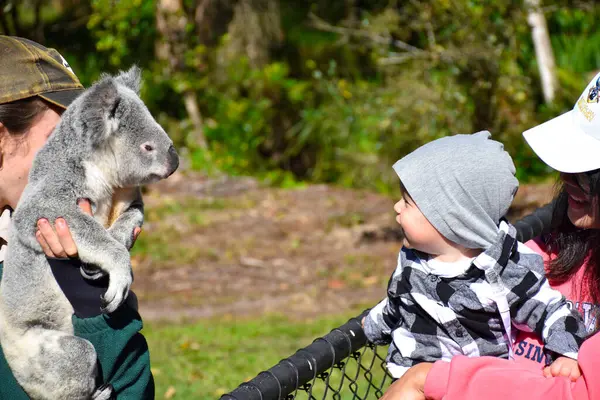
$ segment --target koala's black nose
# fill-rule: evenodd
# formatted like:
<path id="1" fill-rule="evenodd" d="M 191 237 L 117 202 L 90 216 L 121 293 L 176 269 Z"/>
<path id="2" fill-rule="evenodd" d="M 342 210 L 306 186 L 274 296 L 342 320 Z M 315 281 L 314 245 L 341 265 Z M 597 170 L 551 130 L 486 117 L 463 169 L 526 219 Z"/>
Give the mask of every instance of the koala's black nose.
<path id="1" fill-rule="evenodd" d="M 169 159 L 170 172 L 169 175 L 170 175 L 176 171 L 179 165 L 179 158 L 177 152 L 174 147 L 175 146 L 171 145 L 168 151 Z"/>

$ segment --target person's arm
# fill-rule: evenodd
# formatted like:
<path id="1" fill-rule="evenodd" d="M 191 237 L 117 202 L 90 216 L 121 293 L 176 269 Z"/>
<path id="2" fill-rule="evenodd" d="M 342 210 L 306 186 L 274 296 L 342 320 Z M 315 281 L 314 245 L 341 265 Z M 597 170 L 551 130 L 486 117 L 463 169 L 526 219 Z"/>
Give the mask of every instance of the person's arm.
<path id="1" fill-rule="evenodd" d="M 387 297 L 370 310 L 369 314 L 365 318 L 363 324 L 363 329 L 368 340 L 376 344 L 389 344 L 391 341 L 391 331 L 398 327 L 402 319 L 399 310 L 398 302 L 401 300 L 395 294 L 397 282 L 401 277 L 403 254 L 402 250 L 398 260 L 398 265 L 388 284 Z"/>
<path id="2" fill-rule="evenodd" d="M 548 378 L 544 377 L 542 371 L 524 364 L 492 357 L 468 358 L 464 356 L 457 356 L 450 362 L 439 361 L 434 364 L 423 383 L 424 397 L 428 399 L 460 400 L 472 400 L 485 398 L 487 400 L 514 398 L 533 400 L 539 399 L 550 400 L 583 400 L 600 399 L 600 385 L 596 382 L 600 381 L 600 335 L 595 335 L 584 343 L 579 354 L 579 365 L 583 375 L 575 382 L 571 382 L 567 377 L 558 377 Z M 402 399 L 401 394 L 397 393 L 388 399 Z M 414 385 L 419 388 L 419 381 Z"/>
<path id="3" fill-rule="evenodd" d="M 583 321 L 578 313 L 570 309 L 563 295 L 556 290 L 551 288 L 545 278 L 541 277 L 537 283 L 533 283 L 535 274 L 530 272 L 523 278 L 521 286 L 525 286 L 528 279 L 532 282 L 530 289 L 516 296 L 516 300 L 510 304 L 511 315 L 513 316 L 513 325 L 519 330 L 536 333 L 543 339 L 546 351 L 555 356 L 562 355 L 576 360 L 579 348 L 587 334 Z"/>
<path id="4" fill-rule="evenodd" d="M 134 293 L 130 292 L 126 302 L 113 313 L 106 315 L 100 313 L 100 295 L 106 290 L 107 284 L 106 279 L 94 280 L 84 279 L 80 272 L 80 263 L 77 257 L 77 249 L 73 241 L 66 223 L 46 227 L 38 236 L 50 263 L 51 268 L 59 285 L 74 308 L 73 325 L 77 336 L 87 339 L 93 344 L 97 352 L 102 374 L 102 382 L 112 385 L 118 400 L 154 399 L 154 383 L 150 368 L 148 345 L 141 332 L 142 322 L 137 310 L 137 301 Z M 91 216 L 91 208 L 88 201 L 83 201 L 80 205 L 83 211 Z M 137 227 L 133 233 L 134 241 L 141 230 Z"/>
<path id="5" fill-rule="evenodd" d="M 554 360 L 558 354 L 577 360 L 577 352 L 587 334 L 583 321 L 577 312 L 570 309 L 564 296 L 558 291 L 551 288 L 545 276 L 543 259 L 540 255 L 519 243 L 518 251 L 519 255 L 517 263 L 508 263 L 501 273 L 500 277 L 502 285 L 508 289 L 506 297 L 509 304 L 512 324 L 516 329 L 526 332 L 534 332 L 542 338 L 545 345 L 545 349 Z"/>
<path id="6" fill-rule="evenodd" d="M 148 345 L 144 337 L 140 332 L 142 328 L 142 322 L 138 313 L 126 303 L 111 314 L 87 318 L 73 317 L 73 323 L 76 335 L 90 341 L 95 347 L 101 368 L 103 382 L 112 385 L 117 400 L 154 399 L 154 383 L 151 371 Z"/>

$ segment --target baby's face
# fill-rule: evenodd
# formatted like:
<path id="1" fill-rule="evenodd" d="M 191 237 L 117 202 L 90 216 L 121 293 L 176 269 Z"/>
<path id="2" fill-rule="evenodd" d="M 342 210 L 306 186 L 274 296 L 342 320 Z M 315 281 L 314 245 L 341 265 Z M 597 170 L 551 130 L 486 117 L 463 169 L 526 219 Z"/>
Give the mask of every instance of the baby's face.
<path id="1" fill-rule="evenodd" d="M 432 255 L 437 255 L 447 247 L 447 242 L 444 238 L 426 218 L 409 195 L 405 193 L 401 199 L 394 205 L 394 209 L 397 213 L 396 220 L 401 227 L 404 235 L 403 244 L 405 247 L 417 250 Z"/>

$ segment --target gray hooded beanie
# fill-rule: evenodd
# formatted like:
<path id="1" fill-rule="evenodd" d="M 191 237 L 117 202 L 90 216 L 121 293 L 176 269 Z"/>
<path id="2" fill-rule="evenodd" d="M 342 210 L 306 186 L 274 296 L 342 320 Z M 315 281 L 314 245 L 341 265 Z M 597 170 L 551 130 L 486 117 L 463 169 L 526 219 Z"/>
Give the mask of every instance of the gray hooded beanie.
<path id="1" fill-rule="evenodd" d="M 499 142 L 490 139 L 491 135 L 487 130 L 469 135 L 459 135 L 444 137 L 426 144 L 396 162 L 393 167 L 410 196 L 427 219 L 445 238 L 466 248 L 479 249 L 486 249 L 494 243 L 499 232 L 498 226 L 501 218 L 506 214 L 518 188 L 514 165 L 510 156 Z"/>

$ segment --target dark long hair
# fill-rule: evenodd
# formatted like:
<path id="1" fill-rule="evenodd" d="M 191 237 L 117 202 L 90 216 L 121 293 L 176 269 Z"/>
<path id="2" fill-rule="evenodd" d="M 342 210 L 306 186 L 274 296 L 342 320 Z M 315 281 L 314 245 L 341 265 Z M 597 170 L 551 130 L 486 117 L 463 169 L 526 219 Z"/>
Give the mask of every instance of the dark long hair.
<path id="1" fill-rule="evenodd" d="M 582 287 L 587 287 L 594 303 L 600 303 L 600 229 L 581 229 L 574 226 L 569 219 L 567 214 L 568 202 L 568 195 L 562 184 L 554 201 L 552 224 L 552 232 L 547 241 L 550 251 L 557 256 L 549 263 L 547 273 L 548 278 L 557 283 L 563 283 L 569 280 L 583 265 L 587 260 L 587 266 L 583 278 L 583 282 L 578 283 Z M 593 206 L 596 210 L 595 214 L 600 216 L 600 169 L 585 173 L 589 177 L 590 190 L 593 200 Z"/>
<path id="2" fill-rule="evenodd" d="M 2 123 L 12 135 L 22 135 L 28 130 L 40 115 L 43 112 L 49 108 L 49 104 L 38 96 L 32 97 L 7 103 L 0 104 L 0 123 Z"/>
<path id="3" fill-rule="evenodd" d="M 61 110 L 37 96 L 27 98 L 7 103 L 0 104 L 0 121 L 5 127 L 12 139 L 17 139 L 17 144 L 21 144 L 26 137 L 30 127 L 35 123 L 42 113 L 50 108 L 57 110 L 57 112 L 61 112 Z M 3 165 L 3 137 L 0 135 L 0 169 Z"/>

